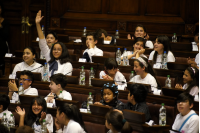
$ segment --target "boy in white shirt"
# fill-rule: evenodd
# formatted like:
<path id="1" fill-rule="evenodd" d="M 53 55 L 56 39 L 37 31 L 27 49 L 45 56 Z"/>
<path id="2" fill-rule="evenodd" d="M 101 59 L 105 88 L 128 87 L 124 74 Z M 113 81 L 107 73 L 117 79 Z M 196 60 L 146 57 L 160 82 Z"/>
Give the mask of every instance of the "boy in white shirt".
<path id="1" fill-rule="evenodd" d="M 81 58 L 85 58 L 87 61 L 88 62 L 92 62 L 92 56 L 103 56 L 103 51 L 100 49 L 96 47 L 98 37 L 97 39 L 97 37 L 96 33 L 92 32 L 90 32 L 86 34 L 86 46 L 88 47 L 83 53 L 83 57 Z"/>
<path id="2" fill-rule="evenodd" d="M 61 96 L 62 95 L 63 99 L 68 100 L 72 100 L 72 97 L 70 93 L 65 90 L 64 89 L 67 84 L 67 77 L 64 75 L 60 73 L 59 74 L 55 74 L 50 77 L 50 83 L 49 87 L 51 90 L 51 94 L 50 92 L 46 98 L 45 96 L 45 99 L 47 103 L 47 107 L 54 107 L 56 106 L 55 102 L 55 98 L 58 98 L 56 97 L 60 98 Z M 62 94 L 61 93 L 62 90 Z"/>
<path id="3" fill-rule="evenodd" d="M 19 84 L 23 84 L 22 85 L 24 89 L 24 93 L 22 94 L 26 95 L 29 95 L 38 96 L 38 92 L 36 88 L 31 88 L 31 86 L 34 80 L 34 76 L 32 72 L 27 70 L 23 70 L 25 71 L 21 71 L 19 80 Z M 9 93 L 9 97 L 12 103 L 14 103 L 18 101 L 19 99 L 18 94 L 18 90 L 17 86 L 15 82 L 15 80 L 10 80 L 8 83 Z"/>
<path id="4" fill-rule="evenodd" d="M 195 112 L 195 111 L 190 109 L 193 107 L 194 97 L 192 96 L 188 93 L 181 93 L 177 98 L 177 108 L 180 113 L 178 114 L 177 114 L 176 118 L 172 127 L 172 129 L 178 131 L 182 133 L 198 133 L 199 131 L 199 117 Z M 172 133 L 174 133 L 174 131 L 169 131 Z"/>
<path id="5" fill-rule="evenodd" d="M 8 96 L 4 94 L 0 94 L 0 119 L 2 119 L 4 113 L 6 113 L 6 117 L 9 118 L 12 113 L 13 112 L 8 111 L 8 107 L 10 103 L 9 97 Z"/>

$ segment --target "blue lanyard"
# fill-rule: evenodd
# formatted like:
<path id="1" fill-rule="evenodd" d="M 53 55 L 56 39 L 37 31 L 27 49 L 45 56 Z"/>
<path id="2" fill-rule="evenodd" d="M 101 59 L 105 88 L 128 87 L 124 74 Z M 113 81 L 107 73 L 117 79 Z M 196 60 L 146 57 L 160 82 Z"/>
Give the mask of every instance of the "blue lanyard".
<path id="1" fill-rule="evenodd" d="M 198 114 L 194 113 L 192 114 L 184 121 L 179 130 L 179 132 L 180 132 L 182 128 L 189 119 L 191 116 L 196 115 Z"/>

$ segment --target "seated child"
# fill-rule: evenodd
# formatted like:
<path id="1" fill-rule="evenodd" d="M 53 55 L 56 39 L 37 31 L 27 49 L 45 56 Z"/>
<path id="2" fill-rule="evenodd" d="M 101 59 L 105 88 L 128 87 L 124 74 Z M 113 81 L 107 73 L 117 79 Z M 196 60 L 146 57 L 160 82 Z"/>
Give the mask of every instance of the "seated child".
<path id="1" fill-rule="evenodd" d="M 27 95 L 31 95 L 38 96 L 38 92 L 36 88 L 31 88 L 31 86 L 34 81 L 34 76 L 32 72 L 27 70 L 23 70 L 25 71 L 21 71 L 19 81 L 19 85 L 20 83 L 24 84 L 22 85 L 24 89 L 24 93 L 22 94 Z M 17 102 L 19 99 L 18 95 L 18 90 L 17 86 L 15 82 L 15 80 L 10 80 L 8 83 L 9 93 L 9 97 L 11 101 L 12 99 L 12 102 Z M 15 92 L 16 90 L 17 92 Z"/>
<path id="2" fill-rule="evenodd" d="M 106 40 L 107 41 L 108 41 L 110 45 L 113 45 L 115 40 L 115 37 L 113 36 L 108 36 L 107 30 L 106 32 L 104 29 L 97 29 L 96 32 L 98 38 L 101 37 L 105 38 L 104 39 L 104 45 Z M 106 42 L 106 44 L 107 44 L 107 43 Z"/>
<path id="3" fill-rule="evenodd" d="M 184 85 L 183 88 L 181 84 L 176 84 L 175 88 L 182 89 L 183 89 L 191 95 L 193 96 L 198 95 L 199 91 L 199 70 L 197 68 L 189 67 L 185 70 L 183 77 L 183 81 Z"/>
<path id="4" fill-rule="evenodd" d="M 46 98 L 45 96 L 46 103 L 47 101 L 47 106 L 50 107 L 56 106 L 55 103 L 55 97 L 56 95 L 59 99 L 60 95 L 60 91 L 62 91 L 63 99 L 68 100 L 72 100 L 72 97 L 70 93 L 65 90 L 64 89 L 67 84 L 67 77 L 64 75 L 60 73 L 59 74 L 55 74 L 50 77 L 50 83 L 49 88 L 50 86 L 51 94 L 50 92 Z"/>
<path id="5" fill-rule="evenodd" d="M 99 75 L 100 79 L 113 80 L 114 80 L 116 85 L 125 85 L 126 87 L 126 80 L 124 76 L 121 72 L 118 71 L 118 65 L 115 59 L 113 58 L 107 58 L 105 61 L 104 65 L 105 71 L 101 71 Z M 123 82 L 125 83 L 122 83 Z"/>
<path id="6" fill-rule="evenodd" d="M 10 101 L 8 96 L 4 94 L 0 94 L 0 120 L 2 118 L 4 113 L 6 113 L 6 117 L 9 118 L 12 113 L 13 112 L 8 111 L 8 106 L 10 105 Z"/>
<path id="7" fill-rule="evenodd" d="M 47 114 L 47 109 L 46 102 L 43 97 L 37 96 L 39 97 L 34 98 L 31 102 L 30 108 L 28 112 L 27 111 L 26 113 L 24 108 L 22 109 L 18 106 L 17 106 L 15 111 L 19 114 L 20 118 L 19 123 L 19 127 L 26 125 L 32 127 L 34 129 L 35 133 L 41 133 L 41 128 L 42 122 L 45 118 L 46 122 L 46 126 L 49 133 L 53 133 L 53 118 L 51 114 Z"/>
<path id="8" fill-rule="evenodd" d="M 98 39 L 96 33 L 92 32 L 90 32 L 86 34 L 86 46 L 88 47 L 83 53 L 83 57 L 81 58 L 85 58 L 87 61 L 88 62 L 92 62 L 92 56 L 103 56 L 103 51 L 101 49 L 97 48 L 96 43 L 97 45 L 97 41 Z"/>
<path id="9" fill-rule="evenodd" d="M 181 93 L 177 98 L 177 108 L 179 112 L 176 117 L 172 127 L 172 129 L 178 131 L 182 133 L 198 133 L 199 131 L 199 117 L 195 112 L 195 111 L 191 109 L 193 107 L 194 97 L 192 96 L 188 93 Z M 175 132 L 171 131 L 169 132 L 173 133 Z"/>
<path id="10" fill-rule="evenodd" d="M 107 83 L 109 84 L 104 84 L 103 89 L 102 87 L 101 94 L 102 100 L 99 101 L 101 102 L 96 102 L 93 104 L 106 105 L 113 107 L 115 109 L 117 109 L 122 110 L 122 106 L 120 105 L 124 104 L 119 100 L 118 99 L 118 89 L 116 85 L 115 84 L 111 84 Z"/>
<path id="11" fill-rule="evenodd" d="M 148 59 L 147 59 L 143 57 L 141 57 L 137 58 L 134 62 L 134 71 L 135 71 L 137 75 L 135 76 L 131 79 L 130 80 L 129 82 L 138 83 L 146 84 L 150 84 L 151 86 L 152 91 L 153 91 L 158 88 L 157 80 L 156 80 L 154 72 L 151 66 L 148 62 Z"/>

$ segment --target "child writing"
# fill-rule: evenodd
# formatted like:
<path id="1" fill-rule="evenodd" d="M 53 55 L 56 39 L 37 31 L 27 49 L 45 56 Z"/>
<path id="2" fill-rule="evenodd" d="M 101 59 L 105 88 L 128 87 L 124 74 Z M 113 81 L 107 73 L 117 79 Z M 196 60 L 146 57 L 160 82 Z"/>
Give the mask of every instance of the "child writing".
<path id="1" fill-rule="evenodd" d="M 57 42 L 53 44 L 52 48 L 50 50 L 47 44 L 46 40 L 43 33 L 41 29 L 40 23 L 42 19 L 45 16 L 41 16 L 41 11 L 39 11 L 35 19 L 37 30 L 39 38 L 39 46 L 42 52 L 45 57 L 45 58 L 48 63 L 49 72 L 49 76 L 50 76 L 57 73 L 63 73 L 65 75 L 72 75 L 72 69 L 73 71 L 72 64 L 70 62 L 70 58 L 68 50 L 65 45 L 61 42 Z"/>
<path id="2" fill-rule="evenodd" d="M 167 55 L 167 62 L 175 62 L 175 58 L 173 54 L 170 50 L 170 44 L 169 44 L 170 42 L 168 37 L 164 35 L 160 35 L 159 37 L 158 35 L 154 44 L 154 51 L 151 52 L 149 58 L 150 61 L 153 61 L 153 68 L 161 68 L 161 65 L 163 61 L 163 55 L 165 51 Z"/>
<path id="3" fill-rule="evenodd" d="M 8 96 L 4 94 L 0 94 L 0 120 L 2 118 L 4 113 L 6 113 L 6 117 L 9 118 L 12 113 L 13 112 L 8 111 L 8 106 L 10 105 L 10 101 Z"/>
<path id="4" fill-rule="evenodd" d="M 19 126 L 20 127 L 26 125 L 32 127 L 34 129 L 35 133 L 39 133 L 41 132 L 41 128 L 42 122 L 45 118 L 47 125 L 47 129 L 49 133 L 53 133 L 53 118 L 51 114 L 47 114 L 47 109 L 46 102 L 43 97 L 37 97 L 32 100 L 28 113 L 26 113 L 24 107 L 22 110 L 18 105 L 16 108 L 16 112 L 20 115 Z"/>
<path id="5" fill-rule="evenodd" d="M 61 105 L 60 105 L 57 110 L 56 118 L 59 124 L 63 124 L 64 125 L 63 132 L 63 133 L 85 133 L 88 131 L 86 131 L 84 123 L 82 119 L 82 116 L 79 110 L 76 106 L 77 105 L 74 105 L 65 103 Z M 60 129 L 56 131 L 58 132 L 56 133 L 58 133 L 62 132 L 62 129 Z"/>
<path id="6" fill-rule="evenodd" d="M 141 57 L 137 58 L 134 62 L 134 71 L 135 71 L 137 75 L 135 76 L 131 79 L 130 80 L 129 82 L 137 83 L 150 84 L 151 86 L 152 91 L 156 90 L 158 86 L 157 81 L 155 77 L 154 71 L 153 70 L 151 66 L 148 62 L 148 59 L 147 59 L 143 57 Z"/>
<path id="7" fill-rule="evenodd" d="M 185 71 L 183 77 L 183 81 L 184 85 L 183 88 L 181 84 L 176 84 L 175 88 L 182 89 L 183 89 L 191 95 L 193 96 L 198 95 L 199 91 L 199 70 L 196 68 L 192 67 L 188 67 Z"/>
<path id="8" fill-rule="evenodd" d="M 67 84 L 67 77 L 64 75 L 60 73 L 58 74 L 52 75 L 50 78 L 50 85 L 49 85 L 51 92 L 46 98 L 45 96 L 46 103 L 47 101 L 47 106 L 50 107 L 56 106 L 55 103 L 55 99 L 54 99 L 56 95 L 59 99 L 60 95 L 63 95 L 63 99 L 68 100 L 72 100 L 72 97 L 70 93 L 65 90 L 63 90 Z M 62 94 L 60 93 L 62 90 Z"/>

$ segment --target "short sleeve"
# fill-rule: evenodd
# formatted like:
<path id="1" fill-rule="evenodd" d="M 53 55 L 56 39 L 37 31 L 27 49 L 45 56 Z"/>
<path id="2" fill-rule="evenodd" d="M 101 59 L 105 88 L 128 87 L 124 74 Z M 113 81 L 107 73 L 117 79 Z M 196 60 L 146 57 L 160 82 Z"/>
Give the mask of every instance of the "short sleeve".
<path id="1" fill-rule="evenodd" d="M 69 62 L 68 61 L 65 65 L 63 74 L 66 75 L 71 76 L 72 74 L 73 68 L 71 63 Z"/>
<path id="2" fill-rule="evenodd" d="M 175 62 L 175 58 L 172 52 L 170 50 L 168 53 L 167 62 Z"/>
<path id="3" fill-rule="evenodd" d="M 68 100 L 72 100 L 72 97 L 70 93 L 69 92 L 65 92 L 64 97 L 64 99 Z"/>
<path id="4" fill-rule="evenodd" d="M 146 42 L 145 46 L 151 49 L 155 48 L 154 47 L 152 41 L 148 41 L 150 40 L 146 41 Z"/>
<path id="5" fill-rule="evenodd" d="M 99 78 L 102 79 L 103 79 L 103 77 L 101 77 L 106 75 L 107 74 L 103 71 L 101 71 L 99 75 Z"/>
<path id="6" fill-rule="evenodd" d="M 20 67 L 21 69 L 20 64 L 22 63 L 18 63 L 14 68 L 12 74 L 15 75 L 16 75 L 17 70 L 18 71 L 21 71 Z"/>
<path id="7" fill-rule="evenodd" d="M 153 58 L 155 51 L 152 51 L 149 56 L 149 60 L 153 60 Z"/>

